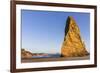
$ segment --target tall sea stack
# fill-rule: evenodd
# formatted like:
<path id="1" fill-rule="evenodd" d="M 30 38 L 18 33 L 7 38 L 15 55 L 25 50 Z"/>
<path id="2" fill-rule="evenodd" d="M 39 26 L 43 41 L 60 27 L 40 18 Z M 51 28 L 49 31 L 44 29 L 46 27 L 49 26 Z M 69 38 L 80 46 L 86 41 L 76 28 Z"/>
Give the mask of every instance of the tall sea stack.
<path id="1" fill-rule="evenodd" d="M 86 49 L 85 45 L 81 37 L 80 30 L 78 26 L 73 18 L 74 17 L 68 16 L 66 23 L 65 30 L 65 34 L 63 43 L 61 49 L 61 55 L 64 57 L 80 57 L 85 56 L 89 54 Z"/>

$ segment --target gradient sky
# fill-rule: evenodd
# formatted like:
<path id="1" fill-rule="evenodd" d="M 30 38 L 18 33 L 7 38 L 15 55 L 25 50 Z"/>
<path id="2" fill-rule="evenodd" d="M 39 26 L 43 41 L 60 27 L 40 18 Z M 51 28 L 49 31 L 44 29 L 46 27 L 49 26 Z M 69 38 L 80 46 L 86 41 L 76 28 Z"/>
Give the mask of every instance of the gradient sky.
<path id="1" fill-rule="evenodd" d="M 26 48 L 25 49 L 30 51 L 34 53 L 34 52 L 37 53 L 59 53 L 61 52 L 61 48 L 64 37 L 64 33 L 66 22 L 68 16 L 72 16 L 75 20 L 80 29 L 82 38 L 85 42 L 86 47 L 87 47 L 88 52 L 90 48 L 90 14 L 88 13 L 71 12 L 64 12 L 48 11 L 42 11 L 26 10 L 21 10 L 21 15 L 23 16 L 21 16 L 22 32 L 22 48 Z"/>

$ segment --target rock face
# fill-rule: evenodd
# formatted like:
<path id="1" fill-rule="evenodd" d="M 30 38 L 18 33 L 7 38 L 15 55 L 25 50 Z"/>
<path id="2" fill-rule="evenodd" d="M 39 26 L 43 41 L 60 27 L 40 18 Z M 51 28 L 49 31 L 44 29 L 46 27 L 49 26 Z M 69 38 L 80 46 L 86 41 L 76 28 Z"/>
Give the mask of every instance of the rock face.
<path id="1" fill-rule="evenodd" d="M 21 58 L 32 58 L 33 54 L 31 52 L 24 50 L 26 49 L 21 49 Z"/>
<path id="2" fill-rule="evenodd" d="M 79 27 L 78 26 L 73 18 L 74 17 L 69 16 L 66 22 L 65 30 L 65 34 L 63 43 L 61 49 L 61 55 L 64 57 L 80 57 L 85 56 L 89 54 L 86 50 L 85 44 L 84 43 L 81 38 L 80 31 Z"/>

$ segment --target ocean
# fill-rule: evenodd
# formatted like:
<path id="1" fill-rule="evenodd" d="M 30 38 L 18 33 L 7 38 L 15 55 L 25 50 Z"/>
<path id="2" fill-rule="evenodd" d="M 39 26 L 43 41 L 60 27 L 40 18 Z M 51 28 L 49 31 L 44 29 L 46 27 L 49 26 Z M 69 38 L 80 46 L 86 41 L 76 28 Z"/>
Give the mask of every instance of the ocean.
<path id="1" fill-rule="evenodd" d="M 48 54 L 45 56 L 41 55 L 37 56 L 33 56 L 32 58 L 58 58 L 62 56 L 59 54 Z"/>

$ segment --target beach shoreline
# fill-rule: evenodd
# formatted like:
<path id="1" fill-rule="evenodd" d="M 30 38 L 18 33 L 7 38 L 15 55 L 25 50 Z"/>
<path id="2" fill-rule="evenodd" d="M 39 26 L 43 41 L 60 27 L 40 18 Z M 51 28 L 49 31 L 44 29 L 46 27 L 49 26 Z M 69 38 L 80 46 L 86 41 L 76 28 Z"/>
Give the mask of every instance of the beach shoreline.
<path id="1" fill-rule="evenodd" d="M 67 61 L 80 60 L 89 60 L 90 59 L 90 55 L 87 56 L 81 57 L 66 57 L 54 58 L 21 58 L 21 62 L 24 63 L 39 62 L 44 62 L 57 61 Z"/>

